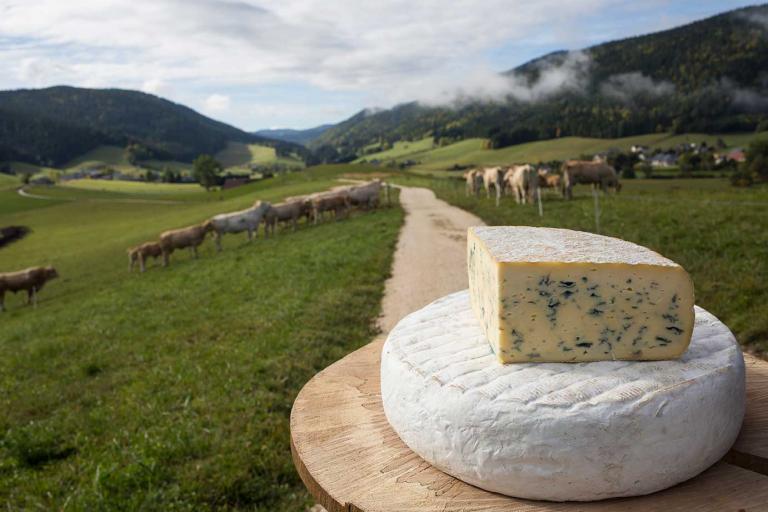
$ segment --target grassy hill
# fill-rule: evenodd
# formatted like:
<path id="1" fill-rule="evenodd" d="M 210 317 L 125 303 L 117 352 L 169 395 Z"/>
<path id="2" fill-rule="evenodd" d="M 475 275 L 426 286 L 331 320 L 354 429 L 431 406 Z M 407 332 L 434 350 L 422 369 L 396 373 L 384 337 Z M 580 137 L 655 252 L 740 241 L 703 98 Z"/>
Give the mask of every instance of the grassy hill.
<path id="1" fill-rule="evenodd" d="M 322 134 L 326 130 L 334 125 L 331 124 L 324 124 L 319 126 L 307 129 L 300 130 L 292 129 L 266 129 L 253 132 L 255 134 L 267 138 L 307 145 Z"/>
<path id="2" fill-rule="evenodd" d="M 246 144 L 235 142 L 229 142 L 226 147 L 214 156 L 224 167 L 246 167 L 253 164 L 259 165 L 280 164 L 290 167 L 304 167 L 304 163 L 298 155 L 286 156 L 278 156 L 275 148 L 273 147 L 256 144 Z"/>
<path id="3" fill-rule="evenodd" d="M 0 503 L 9 509 L 137 510 L 304 510 L 311 502 L 292 466 L 289 445 L 289 411 L 297 391 L 316 371 L 370 340 L 403 213 L 397 207 L 354 216 L 349 220 L 306 226 L 249 244 L 243 235 L 224 237 L 224 252 L 217 254 L 208 240 L 195 261 L 185 251 L 174 254 L 170 268 L 151 267 L 146 274 L 128 274 L 125 247 L 156 237 L 161 230 L 195 223 L 215 213 L 243 208 L 257 199 L 277 201 L 284 197 L 329 188 L 341 172 L 369 173 L 370 167 L 329 167 L 285 176 L 180 203 L 124 201 L 128 193 L 89 191 L 89 195 L 64 202 L 18 198 L 36 207 L 4 210 L 5 200 L 0 198 L 0 225 L 17 224 L 32 227 L 32 235 L 0 250 L 0 272 L 36 264 L 55 264 L 62 277 L 45 287 L 36 310 L 23 306 L 20 295 L 7 298 L 8 312 L 0 314 L 3 334 L 0 338 L 0 460 Z"/>
<path id="4" fill-rule="evenodd" d="M 455 165 L 503 165 L 526 162 L 533 163 L 574 158 L 584 154 L 592 154 L 607 151 L 613 148 L 627 150 L 633 145 L 638 144 L 660 149 L 669 148 L 684 142 L 698 142 L 705 141 L 712 146 L 721 138 L 728 147 L 746 147 L 753 138 L 768 138 L 768 132 L 761 133 L 705 134 L 697 133 L 674 135 L 668 133 L 643 135 L 612 139 L 605 139 L 578 137 L 570 137 L 519 144 L 495 150 L 483 149 L 484 139 L 469 139 L 441 147 L 429 149 L 419 149 L 430 147 L 432 139 L 428 138 L 409 144 L 399 143 L 391 150 L 367 155 L 359 159 L 358 162 L 378 160 L 384 162 L 391 160 L 398 162 L 409 160 L 417 162 L 415 170 L 447 170 Z"/>
<path id="5" fill-rule="evenodd" d="M 427 106 L 412 102 L 379 111 L 363 111 L 323 132 L 311 145 L 316 148 L 332 146 L 345 158 L 365 156 L 364 148 L 383 140 L 390 144 L 406 140 L 420 140 L 428 135 L 441 142 L 475 138 L 489 138 L 495 148 L 565 136 L 616 138 L 663 131 L 716 133 L 753 131 L 758 126 L 768 126 L 768 90 L 763 71 L 768 65 L 768 40 L 764 23 L 758 22 L 768 16 L 768 4 L 728 12 L 673 29 L 594 46 L 577 53 L 559 52 L 541 57 L 502 74 L 510 81 L 510 94 L 493 102 L 474 101 L 470 98 L 441 106 Z M 544 94 L 544 89 L 557 82 L 559 76 L 570 76 L 570 86 Z M 522 89 L 526 94 L 512 94 Z"/>
<path id="6" fill-rule="evenodd" d="M 41 89 L 0 91 L 0 161 L 16 160 L 42 165 L 59 166 L 101 146 L 125 147 L 129 144 L 139 144 L 150 157 L 162 160 L 190 161 L 201 153 L 213 154 L 224 148 L 228 142 L 257 143 L 292 149 L 301 155 L 307 150 L 301 145 L 269 139 L 248 133 L 200 114 L 189 108 L 150 94 L 135 91 L 116 89 L 91 89 L 60 86 Z"/>

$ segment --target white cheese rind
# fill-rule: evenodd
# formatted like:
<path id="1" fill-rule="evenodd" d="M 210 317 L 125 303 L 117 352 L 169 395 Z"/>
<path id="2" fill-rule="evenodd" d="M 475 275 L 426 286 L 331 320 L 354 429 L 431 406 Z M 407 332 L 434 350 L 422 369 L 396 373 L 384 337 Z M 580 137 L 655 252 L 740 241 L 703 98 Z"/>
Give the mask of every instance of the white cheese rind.
<path id="1" fill-rule="evenodd" d="M 681 359 L 655 362 L 531 363 L 501 365 L 492 352 L 470 307 L 467 290 L 445 297 L 403 319 L 389 335 L 382 352 L 381 383 L 383 407 L 391 426 L 411 449 L 434 466 L 466 482 L 488 490 L 522 498 L 561 501 L 586 501 L 651 493 L 693 477 L 720 459 L 732 445 L 739 431 L 745 408 L 744 362 L 738 344 L 726 326 L 697 306 L 693 341 Z"/>
<path id="2" fill-rule="evenodd" d="M 692 280 L 682 267 L 646 248 L 618 239 L 564 229 L 519 227 L 475 227 L 469 229 L 467 256 L 470 293 L 473 308 L 491 346 L 501 362 L 576 362 L 610 360 L 663 360 L 679 357 L 687 348 L 693 328 L 694 310 L 694 293 Z"/>

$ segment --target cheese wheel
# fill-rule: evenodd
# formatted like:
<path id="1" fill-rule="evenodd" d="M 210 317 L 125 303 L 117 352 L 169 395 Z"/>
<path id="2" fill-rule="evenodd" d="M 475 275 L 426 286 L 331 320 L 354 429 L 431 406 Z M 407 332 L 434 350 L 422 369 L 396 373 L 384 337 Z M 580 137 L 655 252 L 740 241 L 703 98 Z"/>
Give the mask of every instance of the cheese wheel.
<path id="1" fill-rule="evenodd" d="M 733 443 L 739 431 L 745 409 L 745 378 L 743 356 L 730 330 L 708 312 L 696 306 L 694 331 L 690 347 L 679 359 L 664 361 L 607 361 L 580 363 L 500 363 L 493 353 L 470 306 L 467 290 L 447 296 L 406 317 L 392 330 L 383 348 L 381 367 L 381 391 L 386 418 L 405 444 L 429 463 L 455 477 L 487 490 L 522 498 L 557 501 L 587 501 L 646 494 L 663 489 L 693 477 L 720 459 Z"/>

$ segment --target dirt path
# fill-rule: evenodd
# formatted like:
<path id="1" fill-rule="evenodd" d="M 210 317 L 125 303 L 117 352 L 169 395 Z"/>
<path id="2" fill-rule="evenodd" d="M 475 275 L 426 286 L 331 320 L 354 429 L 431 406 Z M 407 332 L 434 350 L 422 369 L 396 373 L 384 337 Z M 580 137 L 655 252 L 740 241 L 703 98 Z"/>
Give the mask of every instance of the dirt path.
<path id="1" fill-rule="evenodd" d="M 386 334 L 402 317 L 442 296 L 467 287 L 466 254 L 466 233 L 469 226 L 484 224 L 478 217 L 436 198 L 433 191 L 423 188 L 400 187 L 400 202 L 406 213 L 405 223 L 400 233 L 394 259 L 392 277 L 387 281 L 379 325 Z"/>

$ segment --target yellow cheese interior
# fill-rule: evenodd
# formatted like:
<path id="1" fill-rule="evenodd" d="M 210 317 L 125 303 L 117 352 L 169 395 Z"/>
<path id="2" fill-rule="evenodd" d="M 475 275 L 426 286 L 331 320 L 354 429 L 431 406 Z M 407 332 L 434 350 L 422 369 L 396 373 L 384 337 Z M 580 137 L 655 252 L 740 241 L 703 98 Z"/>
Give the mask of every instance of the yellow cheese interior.
<path id="1" fill-rule="evenodd" d="M 468 265 L 472 307 L 494 351 L 502 362 L 576 362 L 610 360 L 659 360 L 677 358 L 686 350 L 691 338 L 694 320 L 692 280 L 682 267 L 657 265 L 526 262 L 497 262 L 482 241 L 470 234 L 468 246 Z"/>

